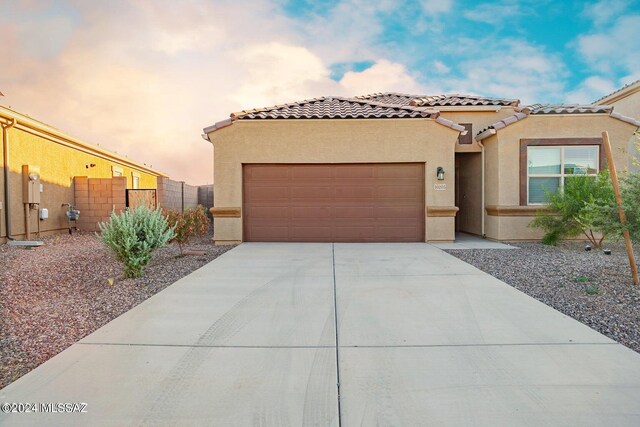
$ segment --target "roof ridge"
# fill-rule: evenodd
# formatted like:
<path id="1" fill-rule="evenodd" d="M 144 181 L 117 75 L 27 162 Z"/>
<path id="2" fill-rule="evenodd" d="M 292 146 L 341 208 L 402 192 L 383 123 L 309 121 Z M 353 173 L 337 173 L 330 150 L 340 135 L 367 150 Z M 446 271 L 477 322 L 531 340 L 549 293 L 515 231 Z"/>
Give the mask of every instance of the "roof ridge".
<path id="1" fill-rule="evenodd" d="M 352 98 L 361 99 L 366 99 L 380 96 L 389 95 L 399 96 L 411 98 L 419 98 L 424 96 L 426 95 L 419 95 L 397 92 L 377 92 L 369 94 L 355 96 Z"/>
<path id="2" fill-rule="evenodd" d="M 627 84 L 626 84 L 622 87 L 600 98 L 593 102 L 594 105 L 601 101 L 602 100 L 612 96 L 623 91 L 628 88 L 638 83 L 640 83 L 640 79 L 639 79 Z"/>

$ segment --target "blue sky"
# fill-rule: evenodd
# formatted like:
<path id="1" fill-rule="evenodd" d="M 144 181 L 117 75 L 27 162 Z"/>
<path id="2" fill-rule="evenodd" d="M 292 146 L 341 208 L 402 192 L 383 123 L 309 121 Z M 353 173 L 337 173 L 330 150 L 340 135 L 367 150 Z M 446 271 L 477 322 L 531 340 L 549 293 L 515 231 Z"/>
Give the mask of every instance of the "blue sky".
<path id="1" fill-rule="evenodd" d="M 99 1 L 53 0 L 0 0 L 0 57 L 4 58 L 0 78 L 1 103 L 40 119 L 89 142 L 109 148 L 194 184 L 212 182 L 211 147 L 200 138 L 201 129 L 229 116 L 229 112 L 326 95 L 350 96 L 386 91 L 420 94 L 463 93 L 520 99 L 524 103 L 591 102 L 640 77 L 640 0 L 473 1 L 465 0 L 244 0 L 121 0 Z"/>

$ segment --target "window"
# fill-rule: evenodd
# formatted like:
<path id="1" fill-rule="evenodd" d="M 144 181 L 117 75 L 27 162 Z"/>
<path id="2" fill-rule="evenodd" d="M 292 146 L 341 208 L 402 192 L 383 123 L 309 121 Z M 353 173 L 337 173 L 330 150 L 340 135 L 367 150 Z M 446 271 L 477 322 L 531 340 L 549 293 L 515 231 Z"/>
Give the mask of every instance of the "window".
<path id="1" fill-rule="evenodd" d="M 132 173 L 132 188 L 135 189 L 139 189 L 140 187 L 140 175 L 135 173 Z"/>
<path id="2" fill-rule="evenodd" d="M 562 189 L 567 177 L 575 175 L 594 176 L 598 174 L 599 168 L 599 145 L 583 145 L 561 146 L 527 146 L 527 198 L 528 204 L 542 204 L 548 201 L 545 193 L 552 193 Z"/>
<path id="3" fill-rule="evenodd" d="M 124 172 L 122 168 L 116 166 L 112 166 L 112 176 L 114 177 L 118 177 L 123 176 L 123 174 Z"/>

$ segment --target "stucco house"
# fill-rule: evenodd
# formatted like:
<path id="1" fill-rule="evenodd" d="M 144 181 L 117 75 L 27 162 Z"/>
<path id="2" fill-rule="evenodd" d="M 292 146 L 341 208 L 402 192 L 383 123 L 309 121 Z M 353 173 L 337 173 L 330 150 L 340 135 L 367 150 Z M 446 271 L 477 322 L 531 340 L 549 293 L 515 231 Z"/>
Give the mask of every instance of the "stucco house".
<path id="1" fill-rule="evenodd" d="M 595 101 L 594 104 L 599 105 L 610 105 L 615 107 L 616 112 L 629 117 L 640 118 L 640 80 L 636 80 L 635 82 L 630 83 L 619 89 Z"/>
<path id="2" fill-rule="evenodd" d="M 31 117 L 0 105 L 0 124 L 2 132 L 2 143 L 0 147 L 0 161 L 4 170 L 0 177 L 0 243 L 15 239 L 20 240 L 36 235 L 41 236 L 67 230 L 69 224 L 67 218 L 68 202 L 81 211 L 79 219 L 74 225 L 85 230 L 96 230 L 98 222 L 107 219 L 112 209 L 120 210 L 126 207 L 125 189 L 155 189 L 168 176 L 145 165 L 77 139 Z"/>
<path id="3" fill-rule="evenodd" d="M 456 230 L 500 240 L 522 240 L 539 238 L 541 233 L 526 227 L 544 201 L 544 188 L 550 191 L 562 186 L 567 174 L 595 174 L 604 166 L 601 133 L 608 130 L 615 152 L 615 161 L 620 169 L 627 169 L 630 162 L 628 143 L 640 121 L 617 113 L 612 106 L 543 105 L 521 106 L 519 100 L 463 95 L 424 96 L 392 93 L 380 93 L 351 98 L 325 97 L 265 108 L 241 111 L 204 129 L 203 137 L 214 146 L 214 239 L 218 244 L 245 241 L 358 242 L 454 241 Z"/>

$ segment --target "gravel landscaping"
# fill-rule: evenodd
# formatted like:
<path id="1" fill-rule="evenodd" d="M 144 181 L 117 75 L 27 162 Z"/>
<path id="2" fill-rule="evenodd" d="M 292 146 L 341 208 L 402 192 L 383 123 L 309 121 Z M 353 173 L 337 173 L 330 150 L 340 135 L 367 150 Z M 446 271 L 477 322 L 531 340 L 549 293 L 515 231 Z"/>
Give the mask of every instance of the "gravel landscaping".
<path id="1" fill-rule="evenodd" d="M 187 249 L 205 251 L 206 255 L 188 255 L 180 258 L 177 244 L 159 249 L 146 269 L 143 277 L 136 279 L 124 279 L 119 265 L 94 233 L 74 233 L 73 235 L 63 234 L 44 238 L 45 246 L 29 249 L 0 245 L 0 388 L 2 388 L 105 324 L 191 272 L 197 269 L 229 250 L 233 246 L 214 246 L 210 235 L 192 241 Z"/>
<path id="2" fill-rule="evenodd" d="M 577 320 L 635 351 L 640 353 L 640 290 L 632 284 L 631 275 L 624 244 L 618 243 L 605 245 L 612 250 L 612 255 L 605 255 L 602 251 L 594 249 L 586 253 L 583 242 L 564 242 L 555 247 L 547 246 L 540 243 L 509 243 L 521 249 L 513 250 L 483 249 L 479 250 L 446 250 L 451 254 L 464 261 L 469 263 L 563 313 Z M 635 248 L 637 260 L 639 248 Z"/>

